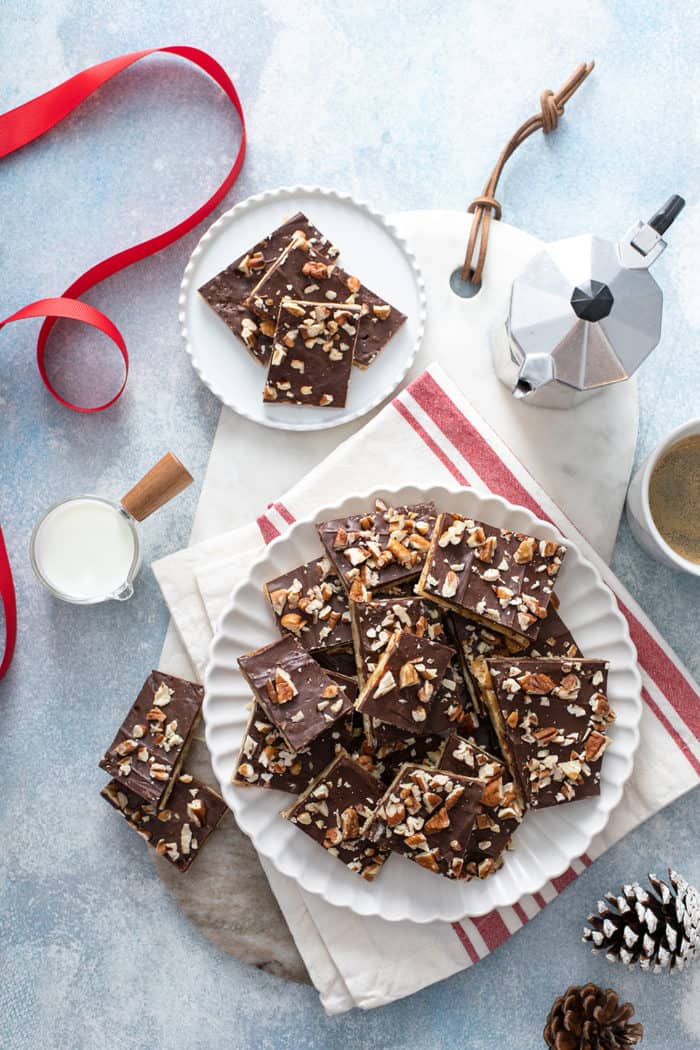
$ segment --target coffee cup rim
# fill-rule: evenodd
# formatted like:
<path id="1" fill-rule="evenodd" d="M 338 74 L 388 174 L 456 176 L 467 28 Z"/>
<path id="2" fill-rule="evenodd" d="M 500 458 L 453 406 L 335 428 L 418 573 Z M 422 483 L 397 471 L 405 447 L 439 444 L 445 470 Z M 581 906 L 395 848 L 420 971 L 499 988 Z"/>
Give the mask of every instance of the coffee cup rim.
<path id="1" fill-rule="evenodd" d="M 641 482 L 640 491 L 643 512 L 650 532 L 656 542 L 666 555 L 679 569 L 696 576 L 700 577 L 700 564 L 683 557 L 669 545 L 657 527 L 650 509 L 649 494 L 649 484 L 652 472 L 662 455 L 671 447 L 687 436 L 700 435 L 700 417 L 696 417 L 678 426 L 659 442 L 648 458 L 644 467 Z"/>

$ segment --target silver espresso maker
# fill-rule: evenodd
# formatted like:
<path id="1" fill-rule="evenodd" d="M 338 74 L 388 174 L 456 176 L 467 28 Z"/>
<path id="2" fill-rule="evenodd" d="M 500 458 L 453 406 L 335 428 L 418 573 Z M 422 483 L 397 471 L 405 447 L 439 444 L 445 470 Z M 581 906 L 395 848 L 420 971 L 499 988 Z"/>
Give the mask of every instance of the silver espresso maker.
<path id="1" fill-rule="evenodd" d="M 533 257 L 512 284 L 507 319 L 492 333 L 492 353 L 496 373 L 517 398 L 534 405 L 556 408 L 570 407 L 631 376 L 654 348 L 660 339 L 663 295 L 649 269 L 666 247 L 662 236 L 684 207 L 684 199 L 676 194 L 646 223 L 637 221 L 617 244 L 588 234 L 551 243 Z"/>

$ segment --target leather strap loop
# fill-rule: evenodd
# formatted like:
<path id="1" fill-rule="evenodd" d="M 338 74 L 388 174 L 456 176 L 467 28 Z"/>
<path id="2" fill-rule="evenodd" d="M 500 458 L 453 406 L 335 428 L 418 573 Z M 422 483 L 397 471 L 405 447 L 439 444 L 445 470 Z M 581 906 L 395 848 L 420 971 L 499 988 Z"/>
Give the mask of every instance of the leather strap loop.
<path id="1" fill-rule="evenodd" d="M 548 89 L 542 92 L 540 99 L 541 112 L 530 118 L 520 126 L 505 146 L 485 186 L 482 194 L 470 203 L 467 212 L 474 215 L 468 240 L 462 272 L 462 279 L 477 284 L 481 283 L 486 257 L 490 224 L 492 220 L 499 221 L 501 217 L 501 207 L 495 196 L 499 180 L 507 160 L 530 135 L 540 129 L 546 134 L 555 130 L 567 102 L 588 76 L 594 67 L 594 62 L 582 63 L 556 93 Z"/>

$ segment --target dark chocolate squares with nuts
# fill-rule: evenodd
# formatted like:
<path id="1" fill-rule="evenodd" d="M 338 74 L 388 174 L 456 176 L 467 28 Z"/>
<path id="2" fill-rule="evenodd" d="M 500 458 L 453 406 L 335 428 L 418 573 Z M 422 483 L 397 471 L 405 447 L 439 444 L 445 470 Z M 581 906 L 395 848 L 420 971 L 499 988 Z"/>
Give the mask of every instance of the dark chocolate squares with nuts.
<path id="1" fill-rule="evenodd" d="M 541 808 L 599 795 L 602 758 L 611 740 L 605 732 L 615 718 L 607 699 L 607 662 L 593 659 L 567 660 L 539 659 L 505 660 L 494 659 L 487 662 L 494 690 L 489 695 L 489 711 L 496 727 L 503 752 L 519 784 L 528 807 Z"/>
<path id="2" fill-rule="evenodd" d="M 282 402 L 286 404 L 339 408 L 345 406 L 360 318 L 360 307 L 348 305 L 337 306 L 311 301 L 294 300 L 286 298 L 281 301 L 274 335 L 267 380 L 262 396 L 264 402 Z"/>
<path id="3" fill-rule="evenodd" d="M 537 637 L 548 610 L 552 593 L 566 550 L 558 541 L 542 539 L 500 528 L 456 514 L 441 514 L 436 524 L 430 548 L 416 592 L 462 615 L 489 626 L 495 631 L 525 643 Z"/>
<path id="4" fill-rule="evenodd" d="M 232 779 L 235 785 L 279 788 L 300 796 L 283 814 L 360 874 L 375 878 L 389 851 L 405 855 L 424 868 L 451 879 L 483 879 L 500 870 L 526 809 L 557 805 L 599 793 L 602 758 L 610 740 L 605 731 L 614 718 L 606 697 L 606 663 L 581 657 L 575 640 L 560 616 L 554 588 L 566 551 L 560 542 L 512 532 L 455 514 L 438 513 L 430 501 L 393 509 L 378 499 L 373 510 L 316 523 L 325 555 L 278 577 L 265 587 L 283 639 L 238 660 L 258 699 Z M 353 677 L 338 686 L 346 695 L 331 709 L 327 692 L 329 667 L 341 667 Z"/>
<path id="5" fill-rule="evenodd" d="M 187 871 L 226 812 L 227 806 L 223 799 L 206 785 L 185 773 L 176 778 L 166 807 L 158 809 L 154 803 L 147 802 L 138 795 L 115 780 L 110 781 L 101 792 L 102 797 L 123 814 L 127 820 L 159 855 L 165 858 L 182 872 Z"/>
<path id="6" fill-rule="evenodd" d="M 361 831 L 371 816 L 383 792 L 383 784 L 347 755 L 342 752 L 282 815 L 293 823 L 354 872 L 368 881 L 372 881 L 378 873 L 387 856 L 386 849 L 370 841 Z"/>
<path id="7" fill-rule="evenodd" d="M 351 647 L 352 635 L 347 595 L 328 557 L 324 556 L 294 569 L 265 584 L 265 592 L 271 605 L 281 632 L 294 635 L 304 647 L 313 653 Z"/>
<path id="8" fill-rule="evenodd" d="M 243 343 L 256 361 L 267 366 L 271 354 L 275 323 L 274 318 L 265 320 L 258 317 L 245 305 L 245 300 L 259 282 L 261 277 L 289 246 L 295 233 L 300 231 L 319 259 L 330 260 L 338 252 L 309 221 L 305 215 L 298 212 L 198 289 L 204 300 Z"/>
<path id="9" fill-rule="evenodd" d="M 402 767 L 364 828 L 364 834 L 381 848 L 402 854 L 428 870 L 452 879 L 464 878 L 468 846 L 485 787 L 479 780 L 448 772 L 407 764 Z"/>
<path id="10" fill-rule="evenodd" d="M 292 751 L 297 751 L 305 747 L 352 710 L 352 703 L 337 681 L 315 661 L 303 646 L 293 636 L 286 636 L 278 641 L 238 657 L 238 663 L 256 698 Z"/>
<path id="11" fill-rule="evenodd" d="M 338 251 L 300 211 L 286 221 L 198 289 L 203 299 L 243 343 L 254 359 L 270 369 L 262 399 L 272 406 L 280 404 L 313 405 L 319 407 L 341 407 L 345 404 L 352 365 L 366 370 L 407 319 L 404 314 L 337 266 Z M 281 305 L 290 299 L 310 303 L 305 319 L 299 315 L 293 325 Z M 304 340 L 299 336 L 300 320 L 306 322 L 307 329 L 324 323 L 323 339 L 313 336 Z M 336 324 L 347 330 L 342 335 L 329 329 Z M 330 321 L 319 313 L 331 310 Z"/>
<path id="12" fill-rule="evenodd" d="M 145 683 L 99 765 L 123 786 L 128 788 L 145 801 L 161 807 L 165 804 L 172 789 L 195 726 L 199 719 L 204 692 L 200 685 L 154 670 Z"/>
<path id="13" fill-rule="evenodd" d="M 435 504 L 427 502 L 404 507 L 390 508 L 382 499 L 376 499 L 374 510 L 317 523 L 316 527 L 323 545 L 352 600 L 365 601 L 394 585 L 408 582 L 419 576 L 429 547 L 436 516 Z"/>

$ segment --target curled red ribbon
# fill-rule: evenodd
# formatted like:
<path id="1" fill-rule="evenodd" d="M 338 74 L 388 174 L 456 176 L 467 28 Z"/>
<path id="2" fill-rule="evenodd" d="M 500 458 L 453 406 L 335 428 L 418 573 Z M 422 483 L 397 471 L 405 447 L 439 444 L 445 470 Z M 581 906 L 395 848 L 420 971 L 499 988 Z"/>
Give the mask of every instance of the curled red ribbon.
<path id="1" fill-rule="evenodd" d="M 173 46 L 162 48 L 153 48 L 127 54 L 90 67 L 42 95 L 0 116 L 0 159 L 39 137 L 59 122 L 104 83 L 142 58 L 155 53 L 174 54 L 195 64 L 216 82 L 233 104 L 241 123 L 241 140 L 233 165 L 219 187 L 199 209 L 170 230 L 122 251 L 95 265 L 71 284 L 60 298 L 41 300 L 0 321 L 0 326 L 28 317 L 45 316 L 37 343 L 37 363 L 43 382 L 54 398 L 74 411 L 95 412 L 107 408 L 119 398 L 125 387 L 128 370 L 128 353 L 120 332 L 106 316 L 94 308 L 76 301 L 84 292 L 111 275 L 168 246 L 192 229 L 218 205 L 236 181 L 244 160 L 246 141 L 244 114 L 236 89 L 225 70 L 206 52 L 188 46 Z M 92 325 L 110 338 L 120 351 L 125 365 L 124 381 L 114 397 L 103 404 L 91 407 L 78 406 L 62 397 L 49 380 L 45 366 L 45 349 L 50 333 L 58 317 L 68 318 Z"/>
<path id="2" fill-rule="evenodd" d="M 60 297 L 43 299 L 26 306 L 0 321 L 0 328 L 11 322 L 34 317 L 45 317 L 37 342 L 37 363 L 42 380 L 53 397 L 68 408 L 82 412 L 96 412 L 107 408 L 119 398 L 125 387 L 128 373 L 128 351 L 121 333 L 107 316 L 88 304 L 78 300 L 79 296 L 109 276 L 165 248 L 195 227 L 222 201 L 237 179 L 245 157 L 246 133 L 243 108 L 233 83 L 223 68 L 207 52 L 188 46 L 172 46 L 137 51 L 100 63 L 81 72 L 40 96 L 0 116 L 0 159 L 39 137 L 58 123 L 103 84 L 142 58 L 155 53 L 173 54 L 193 63 L 214 80 L 233 104 L 241 124 L 241 140 L 233 165 L 216 191 L 191 215 L 167 231 L 120 252 L 97 264 L 72 283 Z M 76 405 L 59 394 L 48 377 L 45 365 L 46 344 L 57 318 L 67 318 L 88 324 L 104 333 L 118 348 L 125 365 L 124 381 L 114 397 L 105 403 L 89 407 Z M 0 664 L 0 679 L 5 674 L 11 660 L 16 636 L 16 615 L 14 590 L 8 557 L 0 530 L 0 597 L 4 609 L 6 637 L 4 655 Z"/>

